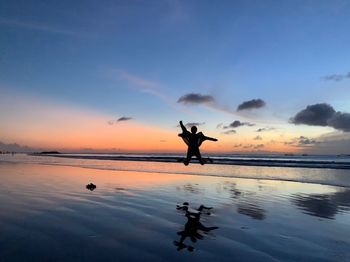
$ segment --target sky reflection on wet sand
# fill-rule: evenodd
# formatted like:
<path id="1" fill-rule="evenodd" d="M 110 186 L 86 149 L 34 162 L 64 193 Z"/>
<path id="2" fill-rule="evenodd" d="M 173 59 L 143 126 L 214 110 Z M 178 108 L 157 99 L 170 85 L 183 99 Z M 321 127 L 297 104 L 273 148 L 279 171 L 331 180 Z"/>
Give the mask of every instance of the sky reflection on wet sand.
<path id="1" fill-rule="evenodd" d="M 249 261 L 255 260 L 264 261 L 278 260 L 333 261 L 349 258 L 350 195 L 349 189 L 345 188 L 292 182 L 204 176 L 101 170 L 74 167 L 28 164 L 0 163 L 0 172 L 2 186 L 0 201 L 0 232 L 2 236 L 0 243 L 0 252 L 5 260 L 21 261 L 25 258 L 64 260 L 101 259 L 106 261 L 138 259 L 141 257 L 145 260 L 172 260 L 215 259 Z M 203 215 L 200 222 L 207 226 L 214 226 L 219 228 L 202 235 L 205 237 L 193 243 L 190 238 L 184 239 L 184 244 L 194 247 L 192 251 L 185 249 L 178 251 L 174 243 L 179 240 L 178 233 L 185 229 L 187 220 L 183 212 L 176 211 L 176 203 L 181 203 L 186 201 L 195 208 L 202 204 L 214 207 L 210 215 Z M 91 182 L 97 186 L 96 190 L 90 191 L 84 187 Z"/>

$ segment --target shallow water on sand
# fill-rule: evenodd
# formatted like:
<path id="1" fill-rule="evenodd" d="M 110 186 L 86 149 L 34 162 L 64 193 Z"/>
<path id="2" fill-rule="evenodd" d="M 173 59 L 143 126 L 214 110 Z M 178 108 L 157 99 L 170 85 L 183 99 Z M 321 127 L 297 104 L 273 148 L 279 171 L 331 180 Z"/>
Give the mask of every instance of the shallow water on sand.
<path id="1" fill-rule="evenodd" d="M 348 188 L 294 182 L 237 178 L 143 172 L 102 170 L 64 166 L 12 163 L 2 162 L 0 166 L 1 189 L 0 194 L 0 261 L 128 261 L 137 260 L 148 261 L 193 261 L 205 259 L 231 261 L 350 261 L 350 192 Z M 200 221 L 205 227 L 219 227 L 208 232 L 188 228 L 184 231 L 187 220 L 184 210 L 176 210 L 176 203 L 189 202 L 191 207 L 196 208 L 202 204 L 213 207 L 209 214 L 202 214 Z M 87 190 L 85 186 L 91 182 L 98 186 L 94 191 Z M 185 236 L 182 240 L 178 232 Z"/>
<path id="2" fill-rule="evenodd" d="M 52 165 L 74 166 L 81 167 L 107 170 L 130 171 L 171 174 L 187 174 L 205 176 L 219 176 L 224 177 L 247 178 L 270 180 L 275 180 L 292 181 L 306 183 L 316 183 L 326 185 L 342 186 L 350 188 L 350 170 L 319 168 L 306 168 L 284 167 L 250 166 L 212 164 L 204 166 L 192 163 L 188 166 L 178 163 L 174 163 L 138 161 L 121 161 L 111 160 L 89 159 L 77 159 L 47 156 L 37 156 L 22 154 L 13 155 L 0 155 L 0 162 L 9 163 L 34 163 Z"/>

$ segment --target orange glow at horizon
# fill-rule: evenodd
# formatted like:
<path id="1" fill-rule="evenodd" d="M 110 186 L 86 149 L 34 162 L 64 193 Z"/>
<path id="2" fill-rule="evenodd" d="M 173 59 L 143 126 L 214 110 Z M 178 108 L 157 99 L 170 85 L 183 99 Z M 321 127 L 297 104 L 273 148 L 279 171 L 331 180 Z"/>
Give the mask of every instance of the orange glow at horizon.
<path id="1" fill-rule="evenodd" d="M 138 119 L 127 121 L 116 122 L 112 125 L 108 125 L 108 121 L 117 118 L 114 116 L 86 109 L 46 102 L 30 97 L 18 96 L 16 105 L 11 104 L 10 100 L 4 100 L 0 108 L 12 111 L 12 115 L 3 114 L 1 121 L 6 124 L 0 130 L 0 137 L 4 143 L 17 143 L 31 147 L 58 150 L 77 151 L 86 149 L 103 151 L 136 152 L 186 152 L 187 148 L 183 141 L 176 135 L 182 131 L 178 128 L 163 128 L 139 122 Z M 289 152 L 294 153 L 300 151 L 300 148 L 286 144 L 278 138 L 278 134 L 273 132 L 264 135 L 262 141 L 254 140 L 255 133 L 248 130 L 240 129 L 239 134 L 225 135 L 216 130 L 202 130 L 206 135 L 218 138 L 218 142 L 205 141 L 201 148 L 201 152 L 228 152 L 226 153 L 259 151 L 280 152 Z M 294 136 L 290 135 L 285 137 L 290 139 Z M 260 143 L 265 145 L 258 148 Z M 238 143 L 241 147 L 235 147 Z"/>
<path id="2" fill-rule="evenodd" d="M 147 125 L 133 121 L 122 122 L 112 125 L 107 125 L 106 117 L 102 116 L 97 116 L 86 119 L 80 115 L 76 115 L 70 114 L 63 123 L 49 124 L 43 125 L 39 127 L 33 123 L 25 128 L 25 132 L 18 134 L 10 133 L 16 137 L 15 141 L 22 144 L 30 147 L 71 150 L 87 149 L 98 150 L 110 150 L 124 152 L 186 152 L 186 146 L 180 137 L 177 134 L 181 131 L 176 129 L 171 130 Z M 283 152 L 297 153 L 299 148 L 287 145 L 281 142 L 270 143 L 265 141 L 255 141 L 248 138 L 236 136 L 228 136 L 217 134 L 209 134 L 218 138 L 218 142 L 206 141 L 201 147 L 201 151 L 206 152 L 253 152 L 253 146 L 264 144 L 260 151 Z M 242 144 L 241 148 L 235 148 L 234 144 Z M 248 143 L 252 147 L 245 147 Z M 5 133 L 1 130 L 0 133 Z"/>

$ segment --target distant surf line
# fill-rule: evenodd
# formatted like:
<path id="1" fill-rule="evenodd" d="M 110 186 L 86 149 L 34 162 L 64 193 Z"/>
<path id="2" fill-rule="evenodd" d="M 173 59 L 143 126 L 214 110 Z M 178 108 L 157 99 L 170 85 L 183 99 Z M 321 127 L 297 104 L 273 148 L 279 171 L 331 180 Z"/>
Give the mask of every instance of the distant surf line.
<path id="1" fill-rule="evenodd" d="M 207 164 L 230 165 L 246 166 L 269 167 L 278 167 L 301 168 L 309 168 L 332 169 L 341 169 L 350 170 L 350 162 L 346 162 L 327 160 L 294 160 L 277 158 L 275 159 L 259 159 L 255 158 L 249 159 L 248 158 L 244 159 L 240 158 L 210 157 L 213 161 L 213 163 L 209 163 Z M 104 160 L 121 161 L 132 161 L 155 162 L 168 162 L 173 163 L 180 162 L 181 157 L 173 156 L 136 156 L 118 155 L 114 156 L 108 155 L 97 155 L 89 154 L 85 155 L 81 154 L 31 154 L 37 156 L 45 156 L 65 158 L 78 159 Z M 199 163 L 198 161 L 194 160 L 193 163 Z"/>
<path id="2" fill-rule="evenodd" d="M 335 187 L 350 188 L 350 184 L 335 183 L 326 181 L 312 180 L 290 179 L 281 177 L 275 178 L 256 176 L 252 175 L 246 176 L 242 176 L 235 174 L 226 175 L 222 174 L 217 174 L 201 173 L 190 171 L 183 172 L 181 171 L 171 171 L 171 172 L 159 170 L 153 169 L 155 170 L 144 170 L 125 168 L 98 166 L 83 164 L 75 164 L 77 165 L 67 163 L 33 162 L 26 162 L 21 164 L 37 165 L 58 166 L 62 166 L 79 168 L 99 170 L 109 171 L 126 172 L 149 173 L 176 175 L 201 176 L 215 177 L 229 179 L 236 179 L 261 180 L 281 182 L 285 182 L 300 183 L 310 184 Z M 4 161 L 0 162 L 5 162 L 13 164 L 18 164 L 18 162 Z"/>

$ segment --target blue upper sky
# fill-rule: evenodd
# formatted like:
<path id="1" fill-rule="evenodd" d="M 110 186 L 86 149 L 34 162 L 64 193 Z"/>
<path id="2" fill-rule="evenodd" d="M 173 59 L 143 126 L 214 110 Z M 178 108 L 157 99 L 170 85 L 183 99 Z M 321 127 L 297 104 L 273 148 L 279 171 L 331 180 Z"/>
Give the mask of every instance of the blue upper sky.
<path id="1" fill-rule="evenodd" d="M 350 1 L 171 1 L 38 1 L 0 0 L 0 88 L 3 92 L 25 94 L 45 100 L 86 108 L 111 115 L 130 116 L 143 122 L 166 128 L 175 126 L 180 117 L 187 121 L 205 122 L 212 127 L 232 120 L 251 121 L 262 125 L 279 124 L 294 131 L 295 125 L 288 123 L 289 119 L 309 105 L 328 102 L 337 111 L 350 112 L 349 74 L 350 68 Z M 267 102 L 263 112 L 237 114 L 236 109 L 241 102 L 259 98 Z M 180 97 L 190 93 L 208 95 L 216 99 L 214 104 L 202 103 L 192 106 L 176 103 Z M 327 127 L 318 127 L 317 135 L 331 132 Z M 295 136 L 302 136 L 302 131 Z"/>

